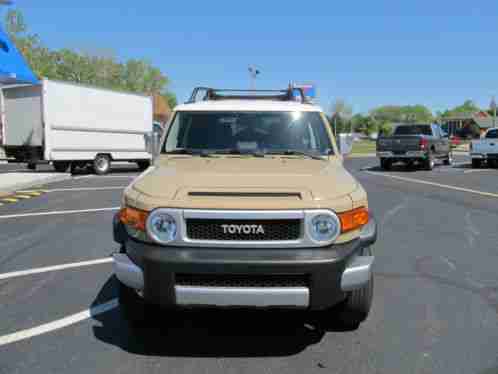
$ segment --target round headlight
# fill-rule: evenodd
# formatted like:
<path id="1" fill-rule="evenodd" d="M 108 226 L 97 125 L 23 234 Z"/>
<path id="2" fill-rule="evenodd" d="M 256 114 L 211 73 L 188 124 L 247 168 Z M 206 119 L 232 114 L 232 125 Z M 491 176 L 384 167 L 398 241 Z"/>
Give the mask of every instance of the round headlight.
<path id="1" fill-rule="evenodd" d="M 335 240 L 338 235 L 340 231 L 340 225 L 338 220 L 335 216 L 331 215 L 323 214 L 319 214 L 311 219 L 311 235 L 314 240 L 321 242 L 327 242 Z"/>
<path id="2" fill-rule="evenodd" d="M 170 215 L 160 210 L 152 211 L 147 220 L 147 230 L 150 237 L 156 241 L 163 244 L 173 241 L 176 237 L 177 233 L 177 225 L 175 219 Z"/>

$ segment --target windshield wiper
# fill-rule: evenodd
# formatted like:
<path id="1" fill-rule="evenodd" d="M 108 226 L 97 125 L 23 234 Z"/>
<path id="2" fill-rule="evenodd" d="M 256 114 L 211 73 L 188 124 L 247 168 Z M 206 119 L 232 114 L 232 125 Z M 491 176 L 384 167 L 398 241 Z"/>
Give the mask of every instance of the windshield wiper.
<path id="1" fill-rule="evenodd" d="M 197 150 L 186 148 L 178 148 L 171 151 L 165 152 L 167 154 L 174 154 L 183 155 L 181 154 L 190 155 L 204 157 L 212 157 L 212 154 L 204 150 Z"/>
<path id="2" fill-rule="evenodd" d="M 265 153 L 261 151 L 253 151 L 243 152 L 239 149 L 235 148 L 230 148 L 228 149 L 224 149 L 218 150 L 213 153 L 218 154 L 237 155 L 249 155 L 255 157 L 264 157 Z"/>
<path id="3" fill-rule="evenodd" d="M 267 154 L 282 155 L 290 155 L 303 156 L 316 160 L 325 160 L 322 156 L 316 155 L 308 152 L 295 150 L 284 150 L 282 151 L 275 151 L 267 152 Z"/>

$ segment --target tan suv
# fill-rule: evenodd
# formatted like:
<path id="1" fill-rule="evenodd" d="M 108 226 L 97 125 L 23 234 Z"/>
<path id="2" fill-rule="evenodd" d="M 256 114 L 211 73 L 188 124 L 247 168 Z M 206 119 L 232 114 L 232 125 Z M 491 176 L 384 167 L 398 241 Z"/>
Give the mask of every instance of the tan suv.
<path id="1" fill-rule="evenodd" d="M 331 130 L 321 109 L 309 103 L 292 89 L 279 91 L 240 91 L 197 88 L 188 103 L 176 107 L 152 166 L 125 190 L 120 211 L 114 219 L 114 238 L 121 246 L 120 253 L 114 254 L 115 273 L 119 281 L 119 301 L 126 318 L 133 322 L 144 321 L 152 303 L 168 308 L 213 307 L 268 308 L 290 308 L 318 311 L 324 322 L 339 322 L 355 327 L 367 317 L 372 302 L 374 257 L 370 248 L 377 238 L 376 224 L 368 209 L 367 195 L 362 186 L 345 169 Z"/>

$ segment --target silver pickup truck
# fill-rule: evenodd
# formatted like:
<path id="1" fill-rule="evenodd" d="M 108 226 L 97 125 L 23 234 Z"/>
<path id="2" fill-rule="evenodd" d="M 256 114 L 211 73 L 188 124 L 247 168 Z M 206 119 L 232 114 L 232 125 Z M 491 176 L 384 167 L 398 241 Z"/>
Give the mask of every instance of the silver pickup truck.
<path id="1" fill-rule="evenodd" d="M 491 128 L 485 134 L 484 138 L 477 140 L 472 141 L 470 145 L 470 153 L 472 160 L 472 168 L 480 168 L 483 162 L 487 162 L 488 166 L 493 167 L 498 166 L 498 128 Z"/>

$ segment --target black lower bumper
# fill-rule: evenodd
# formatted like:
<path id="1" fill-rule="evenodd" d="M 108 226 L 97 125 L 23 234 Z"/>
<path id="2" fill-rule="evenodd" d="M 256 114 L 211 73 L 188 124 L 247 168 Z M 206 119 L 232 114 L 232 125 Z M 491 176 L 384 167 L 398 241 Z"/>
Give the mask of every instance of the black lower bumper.
<path id="1" fill-rule="evenodd" d="M 378 231 L 373 217 L 370 224 L 364 227 L 360 238 L 344 244 L 335 244 L 328 247 L 314 248 L 249 249 L 229 248 L 167 247 L 136 241 L 128 236 L 116 219 L 114 228 L 115 240 L 123 245 L 122 250 L 143 274 L 143 296 L 146 301 L 166 307 L 177 307 L 175 288 L 179 277 L 187 275 L 203 276 L 302 276 L 306 278 L 309 291 L 309 309 L 318 310 L 330 307 L 344 300 L 346 294 L 341 287 L 342 276 L 347 266 L 359 255 L 365 254 L 364 250 L 376 241 Z"/>

